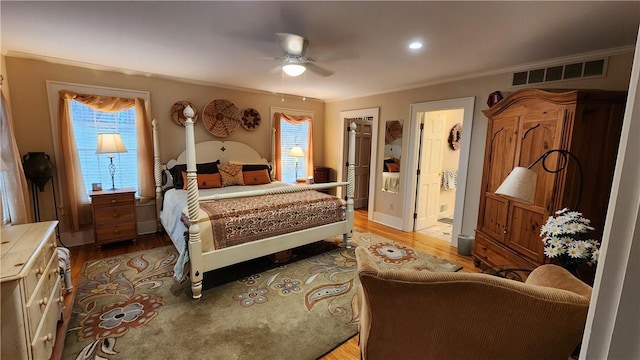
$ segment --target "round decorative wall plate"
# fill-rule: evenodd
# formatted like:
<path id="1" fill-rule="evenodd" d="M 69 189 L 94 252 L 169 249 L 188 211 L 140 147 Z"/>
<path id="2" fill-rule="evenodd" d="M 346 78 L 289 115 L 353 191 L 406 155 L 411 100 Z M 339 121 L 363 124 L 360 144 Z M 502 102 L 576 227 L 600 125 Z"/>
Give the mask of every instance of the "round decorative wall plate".
<path id="1" fill-rule="evenodd" d="M 252 108 L 247 108 L 242 112 L 241 123 L 242 127 L 249 131 L 257 130 L 256 129 L 259 125 L 261 121 L 261 117 L 259 113 L 256 109 Z"/>
<path id="2" fill-rule="evenodd" d="M 196 108 L 193 104 L 188 101 L 178 101 L 171 106 L 170 112 L 172 120 L 177 124 L 183 126 L 185 125 L 186 119 L 183 112 L 186 106 L 191 106 L 195 113 L 193 120 L 194 124 L 197 120 L 198 116 L 198 112 Z"/>
<path id="3" fill-rule="evenodd" d="M 219 137 L 226 137 L 232 134 L 241 122 L 238 108 L 230 101 L 222 99 L 216 99 L 208 103 L 203 110 L 203 123 L 206 129 L 213 135 Z"/>

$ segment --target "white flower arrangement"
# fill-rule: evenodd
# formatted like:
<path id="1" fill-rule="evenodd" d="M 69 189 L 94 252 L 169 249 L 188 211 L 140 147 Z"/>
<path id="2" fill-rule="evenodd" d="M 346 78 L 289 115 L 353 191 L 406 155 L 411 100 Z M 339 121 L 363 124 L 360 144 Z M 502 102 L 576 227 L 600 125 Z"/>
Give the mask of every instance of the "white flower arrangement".
<path id="1" fill-rule="evenodd" d="M 541 228 L 541 234 L 544 245 L 544 255 L 551 259 L 556 259 L 562 264 L 567 267 L 575 267 L 583 263 L 596 264 L 598 260 L 600 243 L 594 239 L 583 240 L 581 235 L 595 229 L 589 225 L 591 221 L 583 217 L 581 213 L 565 208 L 556 212 L 556 217 L 550 216 L 546 223 Z"/>

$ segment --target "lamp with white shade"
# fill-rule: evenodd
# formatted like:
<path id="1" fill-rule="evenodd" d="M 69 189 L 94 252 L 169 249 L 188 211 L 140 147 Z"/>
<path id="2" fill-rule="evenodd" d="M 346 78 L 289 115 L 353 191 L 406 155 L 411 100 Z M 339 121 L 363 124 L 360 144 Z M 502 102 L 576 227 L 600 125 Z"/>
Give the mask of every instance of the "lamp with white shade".
<path id="1" fill-rule="evenodd" d="M 127 150 L 119 133 L 104 133 L 102 134 L 98 134 L 98 144 L 96 154 L 107 154 L 110 159 L 109 170 L 112 180 L 112 186 L 111 190 L 115 190 L 115 184 L 114 180 L 115 170 L 115 165 L 113 164 L 113 160 L 114 154 L 119 153 L 126 153 Z"/>
<path id="2" fill-rule="evenodd" d="M 528 204 L 533 204 L 535 199 L 535 195 L 537 180 L 537 173 L 530 169 L 539 162 L 542 162 L 542 166 L 545 171 L 549 173 L 557 173 L 563 170 L 568 163 L 568 157 L 572 157 L 576 162 L 578 170 L 578 193 L 574 210 L 578 209 L 582 190 L 582 167 L 580 162 L 574 154 L 566 150 L 560 149 L 553 149 L 546 152 L 537 159 L 526 168 L 522 167 L 515 167 L 494 193 L 510 200 L 519 201 Z M 549 156 L 554 153 L 560 154 L 560 159 L 558 169 L 550 169 L 545 162 Z"/>
<path id="3" fill-rule="evenodd" d="M 291 156 L 295 157 L 295 178 L 297 182 L 298 180 L 298 159 L 305 156 L 303 149 L 300 146 L 296 145 L 292 147 L 288 154 Z"/>

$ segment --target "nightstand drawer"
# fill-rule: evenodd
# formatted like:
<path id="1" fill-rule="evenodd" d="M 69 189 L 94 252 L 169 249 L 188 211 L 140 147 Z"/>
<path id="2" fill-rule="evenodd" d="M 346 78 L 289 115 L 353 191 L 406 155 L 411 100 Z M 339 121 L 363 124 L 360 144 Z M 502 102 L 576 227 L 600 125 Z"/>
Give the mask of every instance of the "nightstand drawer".
<path id="1" fill-rule="evenodd" d="M 92 203 L 94 207 L 106 206 L 129 205 L 133 204 L 134 200 L 135 200 L 134 193 L 122 193 L 118 194 L 113 194 L 97 196 L 92 196 Z"/>
<path id="2" fill-rule="evenodd" d="M 130 222 L 135 220 L 135 208 L 129 205 L 122 206 L 118 206 L 102 208 L 95 208 L 95 216 L 96 226 L 101 226 L 105 224 L 120 222 Z"/>
<path id="3" fill-rule="evenodd" d="M 107 225 L 96 227 L 96 234 L 98 243 L 106 242 L 123 239 L 132 239 L 137 236 L 136 231 L 136 223 L 123 223 L 119 224 Z"/>

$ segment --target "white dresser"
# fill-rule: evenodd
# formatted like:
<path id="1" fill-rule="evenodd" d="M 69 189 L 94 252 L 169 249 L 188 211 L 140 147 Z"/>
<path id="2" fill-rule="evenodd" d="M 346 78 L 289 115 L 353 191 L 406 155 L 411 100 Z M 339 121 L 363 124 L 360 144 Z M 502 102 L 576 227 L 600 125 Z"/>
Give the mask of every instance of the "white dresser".
<path id="1" fill-rule="evenodd" d="M 10 226 L 2 229 L 0 239 L 1 295 L 1 330 L 0 335 L 1 352 L 0 359 L 47 359 L 51 357 L 56 335 L 57 325 L 63 307 L 55 231 L 58 221 L 36 223 Z"/>

